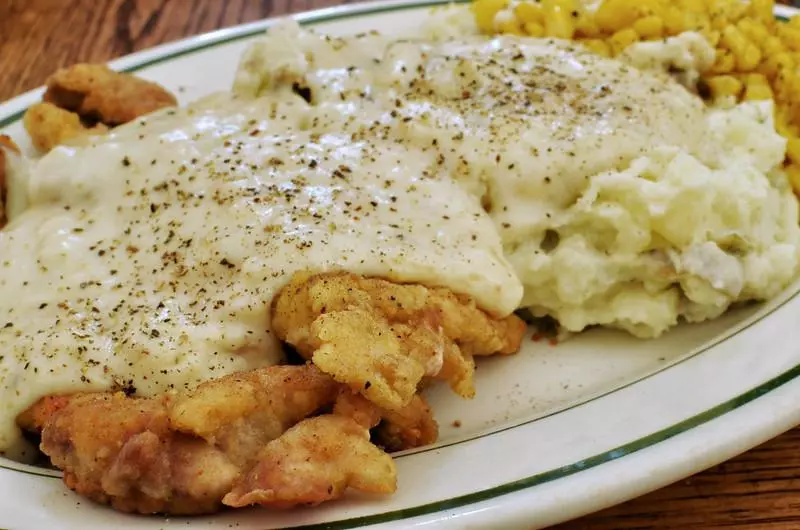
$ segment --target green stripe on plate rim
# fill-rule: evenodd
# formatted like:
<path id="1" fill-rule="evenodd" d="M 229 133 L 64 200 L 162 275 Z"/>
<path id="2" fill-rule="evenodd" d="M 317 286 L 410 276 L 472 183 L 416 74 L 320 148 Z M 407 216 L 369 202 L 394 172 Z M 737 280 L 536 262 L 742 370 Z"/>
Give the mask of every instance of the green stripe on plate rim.
<path id="1" fill-rule="evenodd" d="M 291 527 L 306 530 L 336 530 L 360 527 L 410 518 L 457 508 L 491 499 L 576 474 L 660 443 L 730 412 L 800 377 L 800 363 L 785 372 L 743 394 L 671 426 L 623 445 L 577 462 L 488 489 L 415 507 L 325 523 Z M 492 432 L 429 449 L 435 450 L 513 429 L 580 406 L 644 380 L 698 355 L 753 326 L 797 297 L 800 292 L 799 288 L 783 302 L 768 312 L 733 333 L 711 343 L 672 365 L 622 386 L 557 412 Z M 408 5 L 400 4 L 385 6 L 378 5 L 339 12 L 302 15 L 297 18 L 302 25 L 312 25 L 326 22 L 406 10 L 422 9 L 454 3 L 466 3 L 470 0 L 457 0 L 453 2 L 432 0 Z M 132 72 L 220 45 L 249 38 L 263 33 L 268 28 L 267 24 L 248 31 L 231 35 L 224 34 L 204 40 L 201 44 L 138 63 L 121 71 Z M 26 469 L 22 469 L 0 464 L 1 469 L 47 478 L 60 478 L 53 474 Z M 4 128 L 20 120 L 27 109 L 23 109 L 0 120 L 0 128 Z M 786 21 L 786 16 L 776 15 L 779 20 Z"/>

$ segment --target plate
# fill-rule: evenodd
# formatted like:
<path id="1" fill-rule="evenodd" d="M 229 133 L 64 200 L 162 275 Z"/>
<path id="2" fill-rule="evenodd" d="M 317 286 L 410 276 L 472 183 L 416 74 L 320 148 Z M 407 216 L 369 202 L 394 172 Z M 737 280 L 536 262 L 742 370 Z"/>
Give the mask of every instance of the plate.
<path id="1" fill-rule="evenodd" d="M 0 525 L 16 528 L 218 528 L 259 529 L 292 527 L 338 529 L 379 525 L 383 528 L 540 528 L 632 498 L 728 459 L 800 423 L 800 301 L 800 280 L 769 303 L 740 308 L 715 321 L 699 325 L 682 325 L 655 341 L 638 340 L 618 331 L 592 330 L 555 346 L 528 336 L 517 356 L 480 361 L 477 372 L 477 398 L 463 401 L 445 389 L 434 389 L 429 396 L 441 427 L 441 440 L 437 445 L 395 455 L 399 476 L 398 493 L 387 499 L 354 497 L 312 508 L 281 512 L 253 509 L 193 519 L 146 517 L 123 515 L 75 496 L 63 486 L 57 473 L 0 459 Z M 241 51 L 275 21 L 268 20 L 211 33 L 138 53 L 113 62 L 112 66 L 162 83 L 184 102 L 230 86 Z M 296 16 L 299 21 L 336 35 L 375 29 L 398 36 L 412 31 L 435 1 L 374 3 L 329 8 Z M 31 150 L 19 120 L 24 109 L 42 95 L 37 89 L 0 106 L 0 128 Z M 778 15 L 794 14 L 793 8 L 779 7 Z"/>

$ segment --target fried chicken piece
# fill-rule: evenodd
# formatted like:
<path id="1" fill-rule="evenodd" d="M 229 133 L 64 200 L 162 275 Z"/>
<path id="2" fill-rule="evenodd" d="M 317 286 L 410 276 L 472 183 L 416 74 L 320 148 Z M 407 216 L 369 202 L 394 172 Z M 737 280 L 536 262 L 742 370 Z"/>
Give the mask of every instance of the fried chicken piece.
<path id="1" fill-rule="evenodd" d="M 30 407 L 17 416 L 16 421 L 17 425 L 24 430 L 35 433 L 40 433 L 44 427 L 53 417 L 57 413 L 71 402 L 78 398 L 81 394 L 73 394 L 71 395 L 56 395 L 46 396 L 40 399 Z"/>
<path id="2" fill-rule="evenodd" d="M 78 493 L 98 502 L 110 504 L 116 509 L 127 512 L 188 514 L 209 513 L 219 509 L 221 499 L 239 476 L 239 470 L 221 451 L 206 443 L 170 430 L 166 399 L 132 399 L 121 393 L 98 393 L 79 396 L 55 413 L 43 429 L 41 448 L 51 459 L 53 464 L 64 471 L 64 483 Z"/>
<path id="3" fill-rule="evenodd" d="M 407 406 L 395 411 L 384 411 L 381 421 L 373 431 L 373 442 L 388 452 L 393 452 L 420 447 L 434 443 L 438 437 L 438 425 L 434 419 L 431 408 L 421 395 L 416 395 Z"/>
<path id="4" fill-rule="evenodd" d="M 397 410 L 407 405 L 416 393 L 420 382 L 426 376 L 445 379 L 458 394 L 468 398 L 474 396 L 472 355 L 510 354 L 517 351 L 525 330 L 525 324 L 514 315 L 496 319 L 478 308 L 471 298 L 457 295 L 446 289 L 393 283 L 382 279 L 364 278 L 345 273 L 309 274 L 299 272 L 273 300 L 273 327 L 280 338 L 295 347 L 300 354 L 338 381 L 361 393 L 382 408 Z"/>
<path id="5" fill-rule="evenodd" d="M 194 392 L 177 398 L 170 406 L 170 421 L 173 429 L 197 436 L 222 449 L 231 460 L 241 465 L 248 463 L 267 442 L 278 437 L 294 424 L 330 404 L 336 399 L 340 386 L 334 380 L 311 365 L 301 366 L 278 366 L 236 374 L 220 379 L 201 384 Z"/>
<path id="6" fill-rule="evenodd" d="M 78 115 L 47 102 L 35 104 L 28 108 L 23 117 L 23 124 L 31 139 L 33 144 L 38 150 L 46 152 L 57 146 L 88 134 L 104 134 L 108 129 L 101 123 L 92 128 L 84 126 Z"/>
<path id="7" fill-rule="evenodd" d="M 157 398 L 130 398 L 121 393 L 97 393 L 67 398 L 65 404 L 57 398 L 43 404 L 28 415 L 31 425 L 45 416 L 41 447 L 55 466 L 63 470 L 65 484 L 78 493 L 122 511 L 181 514 L 209 513 L 220 509 L 222 497 L 231 490 L 235 481 L 254 465 L 262 449 L 298 421 L 331 405 L 338 394 L 338 385 L 311 365 L 269 367 L 242 374 L 234 374 L 204 383 L 184 398 L 168 394 Z"/>
<path id="8" fill-rule="evenodd" d="M 46 152 L 57 146 L 91 134 L 105 134 L 109 128 L 122 124 L 159 109 L 178 105 L 174 96 L 158 84 L 138 78 L 129 74 L 116 72 L 101 64 L 78 64 L 58 71 L 47 80 L 47 89 L 43 97 L 43 102 L 32 105 L 24 114 L 23 123 L 36 149 Z"/>
<path id="9" fill-rule="evenodd" d="M 7 160 L 6 149 L 19 155 L 20 151 L 18 147 L 9 136 L 0 134 L 0 229 L 4 226 L 6 219 L 5 211 L 6 197 L 6 182 Z"/>
<path id="10" fill-rule="evenodd" d="M 333 408 L 333 414 L 349 417 L 366 428 L 372 429 L 373 441 L 389 453 L 424 446 L 435 442 L 438 437 L 438 423 L 434 420 L 431 408 L 421 395 L 415 395 L 407 406 L 395 411 L 380 408 L 360 394 L 352 392 L 349 388 L 342 388 Z"/>
<path id="11" fill-rule="evenodd" d="M 258 504 L 275 508 L 288 508 L 299 504 L 314 505 L 340 497 L 347 488 L 369 493 L 386 494 L 394 492 L 396 488 L 396 469 L 390 456 L 369 442 L 369 430 L 351 418 L 335 415 L 324 415 L 302 421 L 290 429 L 278 439 L 268 443 L 259 456 L 257 465 L 223 499 L 223 503 L 229 506 L 236 507 Z"/>
<path id="12" fill-rule="evenodd" d="M 177 105 L 177 100 L 172 94 L 158 84 L 124 73 L 117 72 L 102 64 L 77 64 L 58 71 L 47 80 L 47 89 L 42 100 L 58 107 L 78 114 L 82 119 L 101 122 L 111 127 L 132 121 L 138 117 L 163 108 Z"/>
<path id="13" fill-rule="evenodd" d="M 365 428 L 370 429 L 378 425 L 382 418 L 383 411 L 360 394 L 352 392 L 349 388 L 343 387 L 340 391 L 334 404 L 333 411 L 334 415 L 349 417 Z"/>

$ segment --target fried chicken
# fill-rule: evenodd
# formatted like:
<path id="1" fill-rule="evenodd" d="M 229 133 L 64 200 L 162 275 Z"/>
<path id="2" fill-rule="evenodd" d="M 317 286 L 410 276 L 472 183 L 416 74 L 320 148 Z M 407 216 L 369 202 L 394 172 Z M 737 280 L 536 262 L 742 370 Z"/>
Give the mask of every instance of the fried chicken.
<path id="1" fill-rule="evenodd" d="M 176 105 L 177 101 L 174 96 L 158 84 L 134 76 L 130 74 L 117 72 L 102 64 L 77 64 L 58 71 L 47 80 L 47 89 L 42 100 L 64 109 L 78 114 L 81 118 L 100 122 L 113 127 L 130 121 L 159 109 Z"/>
<path id="2" fill-rule="evenodd" d="M 351 418 L 364 427 L 371 429 L 373 442 L 388 452 L 392 452 L 415 448 L 434 443 L 438 437 L 438 425 L 434 419 L 431 408 L 421 395 L 415 395 L 407 405 L 398 410 L 392 411 L 380 408 L 360 394 L 352 392 L 349 388 L 343 388 L 336 401 L 333 409 L 333 413 Z"/>
<path id="3" fill-rule="evenodd" d="M 17 146 L 9 136 L 0 134 L 0 229 L 4 226 L 6 218 L 5 212 L 6 196 L 6 179 L 7 163 L 6 158 L 7 156 L 5 150 L 7 149 L 19 155 L 20 152 Z"/>
<path id="4" fill-rule="evenodd" d="M 129 74 L 115 72 L 102 64 L 78 64 L 57 72 L 48 79 L 43 101 L 31 106 L 24 115 L 23 123 L 36 148 L 46 152 L 57 146 L 89 134 L 104 134 L 108 129 L 159 109 L 176 105 L 177 101 L 173 95 L 157 84 L 141 79 Z"/>
<path id="5" fill-rule="evenodd" d="M 28 416 L 30 425 L 43 424 L 41 450 L 64 472 L 64 483 L 80 494 L 127 512 L 185 514 L 208 513 L 221 509 L 223 497 L 230 493 L 235 504 L 261 503 L 284 506 L 322 502 L 339 496 L 349 487 L 370 492 L 392 492 L 396 476 L 391 458 L 369 442 L 368 429 L 345 415 L 323 421 L 303 419 L 333 405 L 341 386 L 311 365 L 270 367 L 208 381 L 186 396 L 167 395 L 156 398 L 130 398 L 121 393 L 96 393 L 44 401 Z M 295 484 L 293 464 L 298 456 L 284 451 L 300 451 L 320 464 L 305 468 L 302 480 L 313 489 L 285 489 L 275 497 L 264 496 L 265 484 Z M 264 466 L 271 469 L 266 483 L 262 479 Z M 308 440 L 319 440 L 319 448 L 307 446 Z"/>
<path id="6" fill-rule="evenodd" d="M 391 457 L 369 442 L 369 430 L 351 418 L 335 415 L 324 415 L 301 422 L 287 431 L 284 435 L 268 444 L 258 456 L 258 464 L 223 499 L 224 504 L 235 507 L 257 504 L 278 508 L 291 507 L 299 503 L 313 505 L 340 497 L 348 487 L 364 492 L 386 494 L 393 492 L 396 487 L 396 470 Z"/>
<path id="7" fill-rule="evenodd" d="M 445 289 L 393 283 L 382 279 L 364 278 L 345 273 L 314 274 L 300 273 L 275 297 L 273 304 L 273 327 L 280 338 L 295 347 L 298 352 L 325 372 L 384 409 L 399 410 L 412 400 L 422 379 L 427 376 L 446 380 L 460 396 L 473 397 L 474 355 L 510 354 L 518 350 L 525 328 L 524 323 L 515 316 L 496 318 L 479 309 L 470 297 L 456 295 Z"/>
<path id="8" fill-rule="evenodd" d="M 312 362 L 301 366 L 276 366 L 230 375 L 203 383 L 192 391 L 141 399 L 111 392 L 44 397 L 17 418 L 20 426 L 41 433 L 41 449 L 64 474 L 65 483 L 79 494 L 129 512 L 182 514 L 209 513 L 224 507 L 257 504 L 278 508 L 320 503 L 340 497 L 349 488 L 374 495 L 394 492 L 397 473 L 391 457 L 382 450 L 397 451 L 434 443 L 439 432 L 430 407 L 417 391 L 423 379 L 445 379 L 460 395 L 472 395 L 473 355 L 508 354 L 517 350 L 524 325 L 515 317 L 497 319 L 478 309 L 472 300 L 441 289 L 399 284 L 341 273 L 296 275 L 273 301 L 273 329 Z"/>
<path id="9" fill-rule="evenodd" d="M 87 134 L 103 134 L 108 130 L 102 123 L 90 128 L 84 125 L 77 114 L 63 109 L 47 102 L 35 104 L 28 108 L 23 117 L 23 123 L 29 135 L 34 146 L 41 151 L 48 151 L 56 146 L 67 143 L 71 140 L 82 137 Z"/>

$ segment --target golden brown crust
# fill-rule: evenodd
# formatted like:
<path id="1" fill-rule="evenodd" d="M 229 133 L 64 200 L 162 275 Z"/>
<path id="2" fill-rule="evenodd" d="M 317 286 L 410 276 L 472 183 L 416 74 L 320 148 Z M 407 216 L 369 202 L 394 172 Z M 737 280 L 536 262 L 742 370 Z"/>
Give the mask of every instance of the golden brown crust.
<path id="1" fill-rule="evenodd" d="M 65 483 L 78 493 L 122 511 L 181 514 L 209 513 L 220 509 L 222 497 L 251 469 L 258 465 L 262 449 L 283 436 L 284 431 L 311 415 L 332 406 L 340 387 L 311 365 L 301 366 L 276 366 L 228 376 L 204 383 L 194 392 L 185 396 L 166 395 L 158 398 L 130 398 L 121 393 L 99 393 L 47 400 L 30 417 L 44 418 L 41 448 L 55 466 L 63 470 Z M 284 503 L 291 503 L 291 494 L 287 491 L 281 498 Z M 310 502 L 304 495 L 297 503 Z M 329 499 L 327 493 L 319 502 Z"/>
<path id="2" fill-rule="evenodd" d="M 499 320 L 479 309 L 471 298 L 456 295 L 446 289 L 397 284 L 382 279 L 364 278 L 345 273 L 313 275 L 300 273 L 277 295 L 273 303 L 273 327 L 280 338 L 293 346 L 322 370 L 384 409 L 397 410 L 408 405 L 425 375 L 446 380 L 455 391 L 466 398 L 474 396 L 472 355 L 508 354 L 517 351 L 525 329 L 524 323 L 514 315 Z"/>
<path id="3" fill-rule="evenodd" d="M 234 508 L 255 504 L 277 508 L 288 508 L 298 504 L 313 505 L 340 497 L 348 487 L 367 493 L 388 494 L 396 490 L 396 470 L 391 457 L 369 442 L 369 431 L 351 418 L 335 415 L 324 415 L 305 420 L 291 428 L 281 437 L 267 444 L 259 456 L 257 465 L 223 498 L 223 503 Z"/>
<path id="4" fill-rule="evenodd" d="M 81 118 L 101 122 L 109 126 L 114 126 L 129 122 L 141 116 L 166 107 L 174 106 L 178 103 L 174 96 L 158 84 L 124 73 L 117 72 L 102 64 L 77 64 L 58 71 L 49 78 L 43 100 L 59 107 L 78 114 Z"/>
<path id="5" fill-rule="evenodd" d="M 515 317 L 496 319 L 477 308 L 470 298 L 457 296 L 447 290 L 408 285 L 338 273 L 320 275 L 299 274 L 277 295 L 273 305 L 273 329 L 314 362 L 301 366 L 276 366 L 226 376 L 200 384 L 194 391 L 151 398 L 130 398 L 118 392 L 44 398 L 18 417 L 19 425 L 32 430 L 42 429 L 42 449 L 64 473 L 65 483 L 76 492 L 126 512 L 181 514 L 218 511 L 223 504 L 235 507 L 257 504 L 278 508 L 323 502 L 340 497 L 347 489 L 383 494 L 394 491 L 397 477 L 392 459 L 377 446 L 396 452 L 436 442 L 438 428 L 429 405 L 416 391 L 425 378 L 446 379 L 461 395 L 472 395 L 473 356 L 515 352 L 525 326 Z M 378 445 L 370 443 L 371 430 Z"/>
<path id="6" fill-rule="evenodd" d="M 38 150 L 46 152 L 57 146 L 78 138 L 90 132 L 99 133 L 105 132 L 105 127 L 101 124 L 99 128 L 89 129 L 82 124 L 78 115 L 58 107 L 50 103 L 45 102 L 35 104 L 28 108 L 23 117 L 23 124 L 31 139 L 33 144 Z"/>
<path id="7" fill-rule="evenodd" d="M 102 64 L 79 64 L 58 71 L 49 78 L 42 102 L 31 106 L 24 115 L 23 123 L 37 150 L 47 152 L 56 146 L 75 140 L 88 134 L 105 134 L 109 128 L 122 124 L 159 109 L 176 105 L 177 101 L 173 95 L 157 84 L 128 74 L 116 72 Z"/>
<path id="8" fill-rule="evenodd" d="M 429 405 L 422 396 L 416 395 L 407 406 L 395 411 L 384 411 L 381 422 L 373 431 L 373 441 L 388 452 L 393 452 L 430 445 L 438 439 L 438 423 L 434 420 L 432 411 Z"/>
<path id="9" fill-rule="evenodd" d="M 7 149 L 17 154 L 21 153 L 18 147 L 9 136 L 0 134 L 0 229 L 4 226 L 6 219 L 5 212 L 6 188 L 7 154 L 6 156 L 5 150 Z"/>

